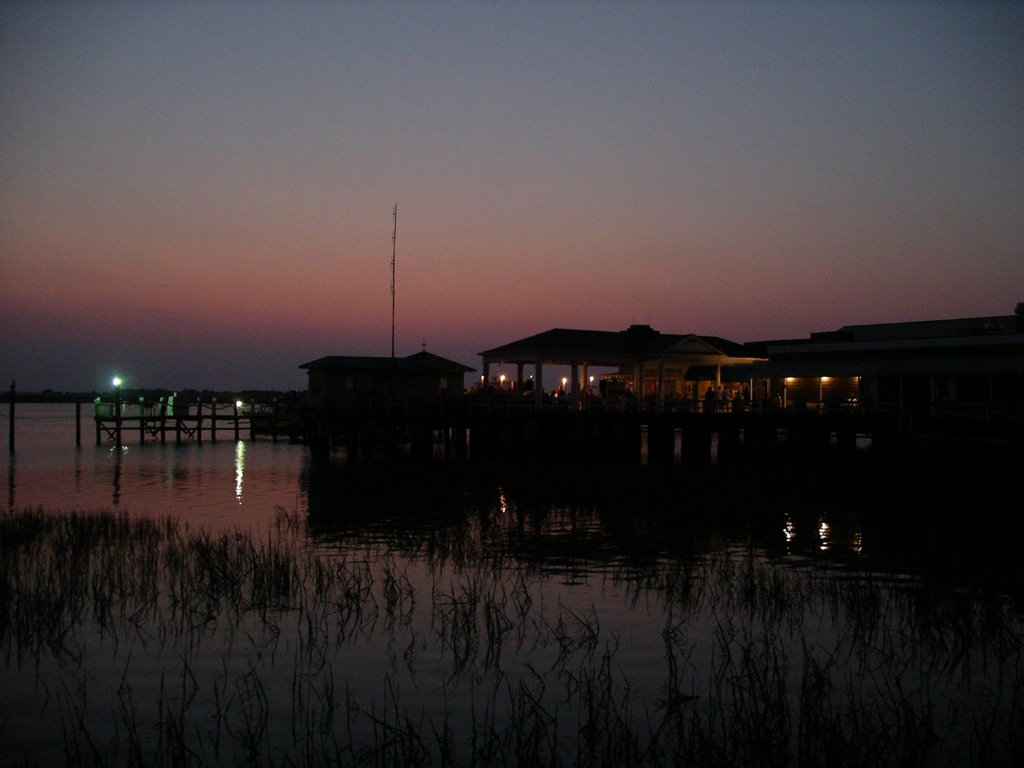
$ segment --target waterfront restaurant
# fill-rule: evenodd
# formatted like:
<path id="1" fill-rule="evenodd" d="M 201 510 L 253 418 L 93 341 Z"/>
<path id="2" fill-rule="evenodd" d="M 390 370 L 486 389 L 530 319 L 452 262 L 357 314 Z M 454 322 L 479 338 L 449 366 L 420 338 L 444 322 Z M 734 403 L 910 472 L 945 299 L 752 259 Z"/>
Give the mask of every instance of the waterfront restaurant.
<path id="1" fill-rule="evenodd" d="M 508 390 L 532 396 L 537 407 L 541 406 L 545 392 L 545 366 L 569 367 L 570 375 L 564 378 L 564 393 L 573 406 L 587 407 L 592 389 L 590 371 L 597 368 L 615 370 L 603 377 L 606 384 L 615 384 L 624 396 L 632 399 L 641 407 L 653 406 L 662 411 L 668 402 L 695 405 L 706 398 L 720 401 L 732 397 L 749 397 L 748 376 L 751 365 L 765 359 L 751 354 L 745 346 L 718 337 L 662 333 L 646 325 L 632 325 L 624 331 L 581 330 L 556 328 L 481 352 L 483 367 L 481 383 L 489 383 L 496 367 L 508 365 L 515 370 L 515 376 L 508 375 Z M 560 390 L 563 381 L 552 382 L 551 391 Z"/>
<path id="2" fill-rule="evenodd" d="M 1018 304 L 1014 315 L 867 325 L 848 325 L 834 331 L 812 333 L 809 339 L 762 343 L 769 361 L 754 367 L 755 387 L 771 392 L 776 404 L 788 407 L 829 410 L 856 407 L 876 412 L 1022 419 L 1024 415 L 1024 304 Z"/>

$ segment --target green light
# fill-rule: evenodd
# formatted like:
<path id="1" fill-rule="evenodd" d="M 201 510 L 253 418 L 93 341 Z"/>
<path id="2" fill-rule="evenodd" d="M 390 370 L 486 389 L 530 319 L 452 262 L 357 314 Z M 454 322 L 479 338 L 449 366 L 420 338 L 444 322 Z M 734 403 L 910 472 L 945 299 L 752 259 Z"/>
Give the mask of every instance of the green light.
<path id="1" fill-rule="evenodd" d="M 121 378 L 117 376 L 115 376 L 112 380 L 112 385 L 116 387 L 120 387 L 122 383 L 123 383 Z"/>

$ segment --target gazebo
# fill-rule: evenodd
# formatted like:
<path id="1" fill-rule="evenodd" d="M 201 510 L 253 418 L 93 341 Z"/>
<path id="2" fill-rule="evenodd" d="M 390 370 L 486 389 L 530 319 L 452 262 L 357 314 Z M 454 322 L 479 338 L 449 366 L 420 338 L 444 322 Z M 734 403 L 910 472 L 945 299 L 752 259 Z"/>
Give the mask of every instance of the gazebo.
<path id="1" fill-rule="evenodd" d="M 625 378 L 639 403 L 653 398 L 662 409 L 666 398 L 683 395 L 686 380 L 693 381 L 696 374 L 716 387 L 721 387 L 723 369 L 763 362 L 764 358 L 752 356 L 743 345 L 719 337 L 662 333 L 646 325 L 632 325 L 624 331 L 581 330 L 556 328 L 481 352 L 484 382 L 489 382 L 491 366 L 507 364 L 516 366 L 515 388 L 522 393 L 526 366 L 533 367 L 533 395 L 539 408 L 544 394 L 543 377 L 545 365 L 569 366 L 571 373 L 568 395 L 572 403 L 578 403 L 591 367 L 608 367 L 617 369 L 621 378 Z"/>

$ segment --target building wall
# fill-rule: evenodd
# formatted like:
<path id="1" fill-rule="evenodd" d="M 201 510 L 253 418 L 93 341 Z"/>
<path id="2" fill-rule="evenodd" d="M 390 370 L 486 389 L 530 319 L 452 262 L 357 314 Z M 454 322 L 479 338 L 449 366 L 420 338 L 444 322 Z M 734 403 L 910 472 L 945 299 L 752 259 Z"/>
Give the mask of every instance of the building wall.
<path id="1" fill-rule="evenodd" d="M 829 408 L 851 406 L 860 402 L 863 397 L 861 377 L 848 376 L 846 377 L 790 377 L 772 380 L 770 386 L 777 404 L 783 403 L 788 407 L 803 407 L 808 406 Z"/>
<path id="2" fill-rule="evenodd" d="M 462 375 L 431 372 L 409 374 L 401 372 L 395 374 L 378 372 L 348 371 L 333 369 L 310 369 L 308 373 L 309 396 L 326 404 L 372 400 L 377 399 L 391 401 L 420 401 L 462 395 Z"/>

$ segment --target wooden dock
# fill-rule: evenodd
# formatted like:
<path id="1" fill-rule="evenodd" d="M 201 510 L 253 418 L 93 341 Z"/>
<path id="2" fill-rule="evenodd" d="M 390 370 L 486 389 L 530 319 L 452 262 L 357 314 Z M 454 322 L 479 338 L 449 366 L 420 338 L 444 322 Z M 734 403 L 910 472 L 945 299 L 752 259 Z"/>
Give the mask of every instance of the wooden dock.
<path id="1" fill-rule="evenodd" d="M 96 446 L 107 442 L 122 446 L 129 436 L 137 436 L 137 442 L 143 444 L 149 440 L 165 443 L 171 438 L 177 445 L 190 440 L 201 444 L 205 438 L 212 442 L 222 439 L 254 439 L 259 435 L 269 436 L 275 443 L 281 436 L 293 441 L 301 438 L 301 425 L 297 420 L 289 418 L 277 400 L 267 403 L 218 402 L 215 398 L 205 403 L 200 400 L 184 406 L 174 403 L 172 398 L 161 398 L 156 402 L 98 402 L 93 403 Z M 81 405 L 79 405 L 77 443 L 81 444 Z"/>

